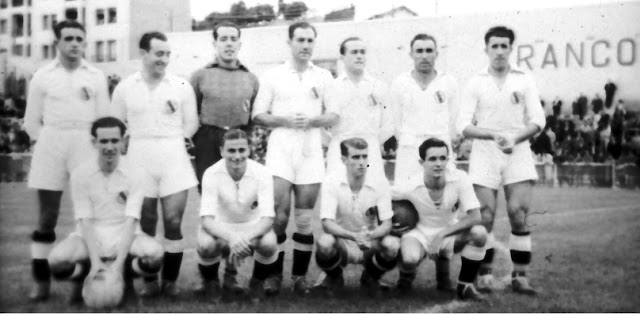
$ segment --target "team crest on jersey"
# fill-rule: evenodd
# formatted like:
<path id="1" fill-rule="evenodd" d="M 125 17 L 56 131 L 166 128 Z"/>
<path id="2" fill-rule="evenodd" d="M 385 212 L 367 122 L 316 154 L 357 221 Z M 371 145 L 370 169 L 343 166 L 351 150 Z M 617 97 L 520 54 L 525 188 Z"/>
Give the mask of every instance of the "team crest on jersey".
<path id="1" fill-rule="evenodd" d="M 511 101 L 513 105 L 518 104 L 522 102 L 524 97 L 522 93 L 517 91 L 513 91 L 511 95 Z"/>
<path id="2" fill-rule="evenodd" d="M 380 103 L 379 102 L 376 98 L 375 95 L 371 94 L 369 94 L 369 97 L 371 106 L 376 106 Z"/>
<path id="3" fill-rule="evenodd" d="M 456 212 L 458 210 L 459 206 L 459 201 L 457 201 L 452 208 L 452 212 Z"/>
<path id="4" fill-rule="evenodd" d="M 441 104 L 445 102 L 446 100 L 446 96 L 444 92 L 439 90 L 437 90 L 434 96 L 437 103 Z"/>
<path id="5" fill-rule="evenodd" d="M 257 208 L 259 204 L 258 201 L 254 201 L 256 202 L 253 202 L 250 208 L 252 210 L 256 209 Z"/>
<path id="6" fill-rule="evenodd" d="M 166 111 L 168 114 L 172 114 L 176 112 L 177 110 L 177 106 L 176 102 L 171 100 L 167 100 L 166 105 Z"/>
<path id="7" fill-rule="evenodd" d="M 319 99 L 320 97 L 320 95 L 316 87 L 314 86 L 315 87 L 311 87 L 311 92 L 314 99 Z"/>
<path id="8" fill-rule="evenodd" d="M 87 86 L 84 86 L 81 88 L 82 92 L 82 99 L 86 101 L 90 100 L 91 98 L 92 92 L 91 88 Z"/>
<path id="9" fill-rule="evenodd" d="M 118 203 L 122 204 L 126 204 L 126 203 L 128 196 L 128 192 L 126 191 L 122 191 L 118 193 L 117 199 Z"/>
<path id="10" fill-rule="evenodd" d="M 377 206 L 373 206 L 373 207 L 368 208 L 365 213 L 365 216 L 369 218 L 377 218 L 378 214 L 378 210 Z"/>

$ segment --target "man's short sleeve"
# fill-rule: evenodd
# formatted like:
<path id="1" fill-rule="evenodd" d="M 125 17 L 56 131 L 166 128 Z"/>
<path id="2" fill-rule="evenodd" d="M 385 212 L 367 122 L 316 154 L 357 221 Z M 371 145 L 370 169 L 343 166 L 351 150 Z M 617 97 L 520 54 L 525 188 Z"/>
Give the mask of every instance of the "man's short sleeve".
<path id="1" fill-rule="evenodd" d="M 336 186 L 337 183 L 331 180 L 326 180 L 322 183 L 321 192 L 321 200 L 320 219 L 330 219 L 335 220 L 336 218 L 338 203 L 338 186 Z"/>
<path id="2" fill-rule="evenodd" d="M 536 85 L 531 75 L 526 75 L 525 102 L 525 121 L 539 126 L 542 131 L 544 128 L 546 123 L 546 119 L 544 111 L 541 105 L 541 103 Z"/>
<path id="3" fill-rule="evenodd" d="M 466 127 L 472 124 L 473 119 L 476 109 L 478 100 L 475 94 L 477 83 L 476 79 L 472 78 L 463 90 L 461 98 L 458 105 L 459 107 L 458 111 L 458 115 L 456 123 L 456 133 L 461 135 Z"/>
<path id="4" fill-rule="evenodd" d="M 146 171 L 142 169 L 138 169 L 134 170 L 133 169 L 128 173 L 130 173 L 128 178 L 130 186 L 129 193 L 126 204 L 125 215 L 140 220 L 142 206 L 146 193 L 146 189 L 148 189 L 154 184 L 152 179 Z"/>
<path id="5" fill-rule="evenodd" d="M 74 216 L 76 220 L 83 219 L 87 219 L 94 218 L 93 206 L 90 197 L 87 179 L 86 174 L 82 170 L 82 168 L 77 168 L 72 173 L 70 181 L 71 191 L 71 196 L 73 204 L 74 212 Z"/>
<path id="6" fill-rule="evenodd" d="M 377 187 L 376 190 L 378 197 L 376 205 L 378 209 L 378 220 L 383 221 L 393 218 L 393 213 L 391 205 L 391 191 L 389 187 Z"/>
<path id="7" fill-rule="evenodd" d="M 200 214 L 201 217 L 208 216 L 217 216 L 219 212 L 218 194 L 216 181 L 215 178 L 215 173 L 212 171 L 213 167 L 211 167 L 203 174 L 202 185 L 202 192 Z"/>
<path id="8" fill-rule="evenodd" d="M 259 165 L 263 169 L 260 169 L 258 177 L 258 199 L 259 215 L 262 219 L 262 217 L 275 217 L 274 198 L 274 192 L 273 177 L 266 167 Z"/>
<path id="9" fill-rule="evenodd" d="M 460 178 L 458 182 L 459 186 L 459 191 L 460 211 L 466 212 L 480 207 L 481 206 L 477 198 L 470 179 L 463 171 L 459 171 Z"/>
<path id="10" fill-rule="evenodd" d="M 271 111 L 271 107 L 274 97 L 273 75 L 270 75 L 270 72 L 266 72 L 260 79 L 258 92 L 253 106 L 252 119 L 258 115 L 264 113 L 268 113 Z"/>

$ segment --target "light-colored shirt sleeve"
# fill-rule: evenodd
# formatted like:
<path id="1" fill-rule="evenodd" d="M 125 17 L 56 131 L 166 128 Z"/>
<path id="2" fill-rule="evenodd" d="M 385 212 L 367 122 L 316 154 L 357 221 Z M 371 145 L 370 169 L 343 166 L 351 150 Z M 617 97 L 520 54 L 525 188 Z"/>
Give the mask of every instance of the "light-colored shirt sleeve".
<path id="1" fill-rule="evenodd" d="M 402 90 L 401 85 L 396 79 L 390 87 L 389 96 L 391 111 L 393 119 L 393 126 L 396 133 L 395 135 L 398 136 L 402 126 L 403 103 L 402 100 Z"/>
<path id="2" fill-rule="evenodd" d="M 341 90 L 339 81 L 337 80 L 331 82 L 326 89 L 324 101 L 326 110 L 326 113 L 334 113 L 340 115 L 340 96 L 341 98 L 340 92 Z"/>
<path id="3" fill-rule="evenodd" d="M 458 116 L 460 112 L 459 93 L 457 81 L 450 77 L 449 88 L 449 97 L 448 101 L 449 117 L 449 122 L 450 138 L 453 139 L 457 136 L 456 135 L 462 133 L 457 131 L 457 126 L 456 128 L 457 120 Z"/>
<path id="4" fill-rule="evenodd" d="M 41 72 L 36 72 L 33 77 L 28 87 L 27 104 L 24 119 L 24 128 L 32 140 L 37 140 L 43 125 L 43 115 L 45 91 L 42 80 Z"/>
<path id="5" fill-rule="evenodd" d="M 460 187 L 459 196 L 460 205 L 459 209 L 464 212 L 469 211 L 473 209 L 480 208 L 480 204 L 477 198 L 472 185 L 471 181 L 467 175 L 461 175 L 459 189 Z"/>
<path id="6" fill-rule="evenodd" d="M 274 99 L 275 91 L 270 77 L 267 73 L 261 77 L 259 82 L 260 86 L 253 106 L 252 119 L 258 115 L 264 113 L 269 113 L 271 110 L 271 106 Z"/>
<path id="7" fill-rule="evenodd" d="M 258 206 L 260 214 L 260 217 L 275 217 L 274 192 L 273 178 L 271 174 L 264 168 L 264 172 L 260 175 L 258 183 Z"/>
<path id="8" fill-rule="evenodd" d="M 391 205 L 391 192 L 390 188 L 386 187 L 381 187 L 376 189 L 377 194 L 378 192 L 378 197 L 376 205 L 378 209 L 378 220 L 383 221 L 393 218 L 393 213 Z"/>
<path id="9" fill-rule="evenodd" d="M 216 180 L 214 174 L 205 172 L 202 181 L 202 192 L 200 212 L 200 217 L 209 216 L 213 216 L 215 217 L 219 215 L 219 203 L 218 198 L 219 198 Z"/>
<path id="10" fill-rule="evenodd" d="M 72 174 L 70 179 L 71 195 L 74 211 L 74 216 L 76 220 L 94 218 L 94 215 L 92 203 L 90 199 L 89 186 L 86 181 L 86 178 L 83 173 L 76 171 L 75 170 Z"/>
<path id="11" fill-rule="evenodd" d="M 132 173 L 128 175 L 130 175 L 130 186 L 129 193 L 126 204 L 125 213 L 126 216 L 134 218 L 140 220 L 141 213 L 144 197 L 145 199 L 145 189 L 151 185 L 149 184 L 153 184 L 151 177 L 142 168 L 137 170 L 132 170 Z"/>
<path id="12" fill-rule="evenodd" d="M 544 111 L 542 107 L 537 88 L 535 83 L 531 76 L 527 74 L 526 84 L 525 95 L 525 121 L 528 123 L 532 123 L 538 125 L 540 128 L 540 130 L 544 129 L 546 123 L 546 119 Z"/>
<path id="13" fill-rule="evenodd" d="M 119 119 L 126 124 L 127 121 L 127 112 L 125 96 L 125 89 L 124 85 L 126 81 L 121 81 L 115 88 L 112 97 L 110 109 L 111 111 L 111 115 Z"/>
<path id="14" fill-rule="evenodd" d="M 199 123 L 197 110 L 196 97 L 192 86 L 185 79 L 181 87 L 182 97 L 182 115 L 183 123 L 184 137 L 191 138 L 196 132 L 199 126 Z"/>
<path id="15" fill-rule="evenodd" d="M 320 219 L 329 219 L 336 220 L 337 211 L 338 203 L 338 195 L 336 187 L 334 183 L 330 181 L 326 181 L 322 183 L 321 194 L 321 200 Z"/>
<path id="16" fill-rule="evenodd" d="M 456 132 L 461 135 L 466 127 L 472 124 L 473 117 L 478 103 L 478 99 L 475 94 L 476 86 L 476 81 L 472 78 L 462 92 L 462 96 L 459 103 L 459 108 L 457 120 L 456 125 Z"/>
<path id="17" fill-rule="evenodd" d="M 104 117 L 110 115 L 111 110 L 110 109 L 110 98 L 108 88 L 108 82 L 104 74 L 101 71 L 98 76 L 96 90 L 96 118 Z"/>

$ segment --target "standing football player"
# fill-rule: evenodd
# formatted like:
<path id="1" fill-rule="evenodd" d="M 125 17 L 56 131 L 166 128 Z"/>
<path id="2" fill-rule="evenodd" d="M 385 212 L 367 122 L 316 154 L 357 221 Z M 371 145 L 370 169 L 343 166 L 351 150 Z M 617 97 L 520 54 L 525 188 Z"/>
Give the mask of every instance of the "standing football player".
<path id="1" fill-rule="evenodd" d="M 363 138 L 351 138 L 343 140 L 340 144 L 342 160 L 347 169 L 340 174 L 328 175 L 322 184 L 320 216 L 324 232 L 317 241 L 316 260 L 319 267 L 326 273 L 326 277 L 319 287 L 332 289 L 344 287 L 343 268 L 346 264 L 365 264 L 360 280 L 361 286 L 371 295 L 375 295 L 379 287 L 379 280 L 383 274 L 395 267 L 399 246 L 399 238 L 388 235 L 392 226 L 391 195 L 388 184 L 372 180 L 368 174 L 368 155 L 371 148 Z M 380 146 L 374 146 L 373 150 L 377 151 Z"/>
<path id="2" fill-rule="evenodd" d="M 251 299 L 262 299 L 264 281 L 273 271 L 277 257 L 277 242 L 273 227 L 274 216 L 273 177 L 266 167 L 248 158 L 250 153 L 248 135 L 243 131 L 236 128 L 225 133 L 220 151 L 223 159 L 207 169 L 203 177 L 203 186 L 200 212 L 201 226 L 198 232 L 198 242 L 199 268 L 202 278 L 200 290 L 215 293 L 219 288 L 218 270 L 223 249 L 231 250 L 228 263 L 235 264 L 247 257 L 254 255 L 254 269 L 249 285 Z"/>
<path id="3" fill-rule="evenodd" d="M 497 203 L 498 187 L 503 184 L 511 230 L 509 245 L 513 264 L 512 287 L 514 292 L 532 295 L 537 292 L 530 286 L 526 273 L 531 260 L 531 240 L 530 231 L 525 220 L 531 205 L 533 182 L 538 178 L 528 140 L 545 127 L 546 122 L 536 86 L 532 77 L 509 63 L 509 58 L 515 37 L 514 32 L 506 27 L 499 26 L 490 29 L 485 35 L 485 50 L 490 62 L 489 67 L 471 79 L 463 94 L 458 129 L 466 137 L 474 139 L 469 162 L 469 175 L 482 206 L 483 225 L 491 232 L 494 222 Z M 490 233 L 487 247 L 487 253 L 482 265 L 478 279 L 478 288 L 482 291 L 490 291 L 494 285 L 491 269 L 491 264 L 494 255 L 493 238 Z"/>
<path id="4" fill-rule="evenodd" d="M 214 45 L 217 54 L 215 60 L 193 74 L 190 81 L 195 91 L 200 122 L 200 127 L 194 136 L 193 141 L 195 145 L 195 161 L 196 175 L 199 181 L 199 188 L 201 192 L 202 177 L 206 169 L 222 159 L 220 148 L 224 134 L 231 128 L 240 128 L 249 132 L 251 111 L 259 86 L 257 77 L 246 68 L 238 59 L 238 53 L 241 47 L 241 30 L 236 24 L 229 22 L 223 22 L 215 26 L 213 31 Z M 236 275 L 237 271 L 232 264 L 227 263 L 225 267 L 224 285 L 225 289 L 239 291 Z"/>
<path id="5" fill-rule="evenodd" d="M 394 184 L 409 180 L 410 176 L 416 175 L 420 176 L 422 168 L 418 162 L 418 146 L 426 139 L 433 137 L 438 138 L 446 142 L 451 152 L 451 141 L 455 136 L 455 124 L 457 112 L 457 84 L 454 78 L 446 73 L 437 71 L 435 65 L 438 54 L 437 40 L 432 36 L 427 34 L 417 34 L 410 42 L 410 55 L 415 67 L 409 72 L 400 75 L 391 85 L 391 92 L 395 135 L 398 141 L 397 155 L 395 163 Z M 452 163 L 449 167 L 454 168 Z"/>
<path id="6" fill-rule="evenodd" d="M 113 268 L 131 281 L 133 274 L 144 276 L 151 276 L 156 274 L 162 266 L 163 248 L 157 240 L 143 233 L 136 233 L 144 195 L 144 190 L 149 183 L 149 179 L 142 169 L 128 164 L 120 156 L 124 146 L 123 136 L 126 130 L 124 123 L 114 117 L 104 117 L 95 121 L 91 127 L 92 143 L 98 153 L 97 157 L 84 162 L 73 171 L 71 178 L 71 190 L 74 207 L 74 215 L 78 228 L 52 250 L 49 259 L 53 276 L 58 279 L 69 279 L 72 283 L 71 302 L 82 302 L 82 286 L 85 276 L 90 276 L 106 268 Z"/>
<path id="7" fill-rule="evenodd" d="M 365 70 L 368 48 L 364 41 L 357 37 L 349 37 L 340 44 L 340 54 L 347 73 L 335 79 L 327 89 L 326 103 L 329 111 L 337 113 L 340 121 L 331 129 L 332 136 L 327 153 L 327 174 L 331 176 L 341 176 L 345 171 L 340 151 L 340 143 L 345 139 L 355 137 L 366 139 L 369 149 L 368 159 L 369 163 L 368 178 L 388 184 L 384 169 L 384 165 L 381 154 L 380 144 L 393 135 L 392 118 L 387 95 L 387 88 L 383 83 L 367 74 Z"/>
<path id="8" fill-rule="evenodd" d="M 187 200 L 188 190 L 197 185 L 197 179 L 185 146 L 185 139 L 191 138 L 198 128 L 198 119 L 194 92 L 188 81 L 166 72 L 171 51 L 165 35 L 158 32 L 144 33 L 139 43 L 140 52 L 142 59 L 142 70 L 123 80 L 116 88 L 113 95 L 113 107 L 115 116 L 128 122 L 130 134 L 128 157 L 132 163 L 144 169 L 152 176 L 154 184 L 147 194 L 143 205 L 141 221 L 142 231 L 154 237 L 158 218 L 157 209 L 157 199 L 159 196 L 163 211 L 165 256 L 162 274 L 162 291 L 168 295 L 174 296 L 179 293 L 176 283 L 182 259 L 184 246 L 181 224 Z M 144 295 L 154 295 L 160 291 L 156 277 L 150 277 L 145 286 Z"/>
<path id="9" fill-rule="evenodd" d="M 415 228 L 402 235 L 400 249 L 399 277 L 397 287 L 401 291 L 409 290 L 416 275 L 417 267 L 425 257 L 438 261 L 447 260 L 446 266 L 436 269 L 437 290 L 452 290 L 449 276 L 448 261 L 454 253 L 461 252 L 461 267 L 458 279 L 457 294 L 460 299 L 479 300 L 483 299 L 482 295 L 476 291 L 473 285 L 481 262 L 485 255 L 486 230 L 481 224 L 480 204 L 474 193 L 473 187 L 465 172 L 447 166 L 450 154 L 448 144 L 436 138 L 430 138 L 423 142 L 418 149 L 424 175 L 420 177 L 413 176 L 411 180 L 398 185 L 394 185 L 393 198 L 410 200 L 418 212 L 419 220 Z"/>
<path id="10" fill-rule="evenodd" d="M 314 241 L 312 230 L 313 210 L 324 173 L 325 166 L 321 138 L 321 129 L 335 124 L 339 118 L 336 114 L 328 111 L 323 113 L 325 89 L 332 79 L 330 72 L 314 65 L 311 61 L 317 35 L 315 28 L 305 21 L 289 25 L 288 33 L 289 37 L 288 43 L 291 50 L 291 59 L 264 74 L 260 82 L 260 87 L 253 112 L 255 123 L 274 129 L 269 136 L 266 157 L 266 165 L 273 171 L 276 213 L 274 228 L 279 246 L 279 250 L 276 275 L 270 276 L 265 283 L 265 292 L 269 295 L 277 294 L 280 290 L 284 257 L 283 245 L 286 239 L 286 228 L 288 223 L 291 203 L 291 190 L 294 194 L 294 218 L 296 225 L 296 231 L 293 235 L 294 247 L 292 272 L 294 283 L 294 291 L 303 295 L 309 292 L 306 275 L 311 257 Z"/>
<path id="11" fill-rule="evenodd" d="M 37 190 L 39 205 L 39 217 L 37 227 L 32 236 L 31 250 L 33 275 L 35 284 L 30 296 L 33 300 L 43 300 L 48 298 L 50 285 L 50 267 L 47 260 L 56 238 L 55 229 L 59 213 L 62 193 L 71 171 L 84 161 L 91 158 L 95 153 L 91 145 L 91 139 L 88 131 L 93 121 L 98 117 L 108 114 L 109 98 L 107 80 L 102 72 L 82 59 L 87 45 L 85 28 L 79 22 L 67 20 L 54 25 L 55 44 L 59 54 L 58 59 L 38 70 L 29 84 L 24 126 L 31 139 L 37 141 L 34 150 L 28 182 L 29 187 Z"/>

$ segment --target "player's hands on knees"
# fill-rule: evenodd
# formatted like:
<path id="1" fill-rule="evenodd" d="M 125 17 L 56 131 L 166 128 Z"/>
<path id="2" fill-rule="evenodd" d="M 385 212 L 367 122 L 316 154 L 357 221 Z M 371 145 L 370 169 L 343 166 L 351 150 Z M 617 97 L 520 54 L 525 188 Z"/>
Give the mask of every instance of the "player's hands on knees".
<path id="1" fill-rule="evenodd" d="M 229 240 L 229 244 L 231 255 L 235 256 L 241 259 L 250 256 L 252 252 L 250 240 L 246 237 L 242 235 L 236 234 L 231 236 Z"/>
<path id="2" fill-rule="evenodd" d="M 444 237 L 442 235 L 438 234 L 432 239 L 427 249 L 427 257 L 430 259 L 434 260 L 438 258 Z"/>
<path id="3" fill-rule="evenodd" d="M 355 233 L 354 238 L 355 241 L 361 250 L 366 250 L 371 248 L 371 244 L 370 233 L 369 231 L 360 231 L 362 232 Z"/>

